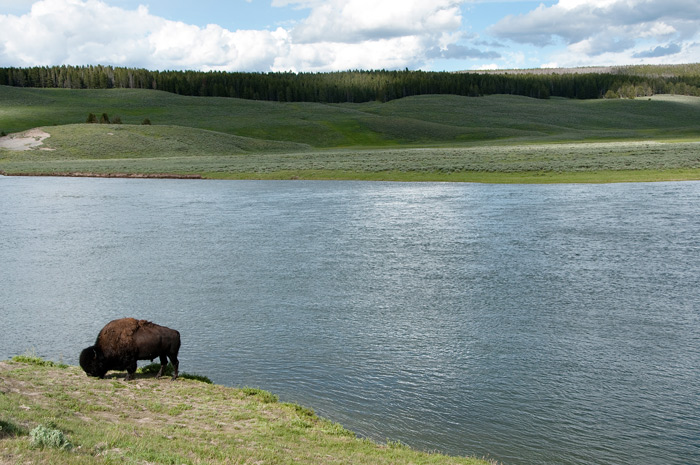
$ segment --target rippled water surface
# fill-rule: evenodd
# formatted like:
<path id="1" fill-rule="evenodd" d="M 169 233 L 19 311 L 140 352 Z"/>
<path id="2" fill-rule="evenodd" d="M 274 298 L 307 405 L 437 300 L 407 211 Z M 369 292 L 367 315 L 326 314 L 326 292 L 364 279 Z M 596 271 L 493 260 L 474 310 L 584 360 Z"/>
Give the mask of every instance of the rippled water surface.
<path id="1" fill-rule="evenodd" d="M 127 316 L 149 319 L 182 331 L 181 370 L 206 375 L 221 384 L 258 386 L 310 407 L 366 437 L 401 441 L 416 448 L 490 457 L 508 464 L 687 464 L 700 462 L 700 183 L 522 186 L 421 183 L 297 182 L 19 178 L 0 178 L 0 359 L 34 350 L 43 357 L 75 364 L 80 350 L 93 343 L 100 328 L 111 319 Z"/>

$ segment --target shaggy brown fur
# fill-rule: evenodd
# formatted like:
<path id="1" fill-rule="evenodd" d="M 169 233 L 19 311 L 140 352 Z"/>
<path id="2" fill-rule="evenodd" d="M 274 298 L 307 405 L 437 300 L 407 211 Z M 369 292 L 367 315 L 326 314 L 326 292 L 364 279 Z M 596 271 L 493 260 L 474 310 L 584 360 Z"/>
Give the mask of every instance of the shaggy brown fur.
<path id="1" fill-rule="evenodd" d="M 174 369 L 173 379 L 177 379 L 179 362 L 177 356 L 180 346 L 180 335 L 178 331 L 144 320 L 137 320 L 133 318 L 123 318 L 108 323 L 100 332 L 94 345 L 83 350 L 80 356 L 80 365 L 88 375 L 102 377 L 110 370 L 127 370 L 126 380 L 133 379 L 138 360 L 152 360 L 159 356 L 161 364 L 161 368 L 157 376 L 160 377 L 169 357 Z"/>

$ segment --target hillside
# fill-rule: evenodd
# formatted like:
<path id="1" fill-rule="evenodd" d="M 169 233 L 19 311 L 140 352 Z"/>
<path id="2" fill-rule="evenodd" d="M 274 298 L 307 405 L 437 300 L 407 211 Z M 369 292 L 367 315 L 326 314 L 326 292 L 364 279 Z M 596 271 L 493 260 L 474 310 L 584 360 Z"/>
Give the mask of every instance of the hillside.
<path id="1" fill-rule="evenodd" d="M 511 182 L 691 179 L 700 177 L 699 149 L 700 98 L 662 95 L 642 99 L 588 100 L 557 99 L 541 100 L 502 94 L 479 98 L 448 95 L 423 95 L 383 102 L 333 104 L 268 102 L 226 98 L 185 97 L 158 91 L 127 89 L 94 90 L 34 89 L 0 86 L 0 131 L 16 138 L 16 133 L 40 126 L 49 136 L 28 151 L 17 151 L 0 148 L 0 171 L 8 174 L 113 173 L 173 173 L 225 178 L 291 178 L 484 181 Z M 89 113 L 119 117 L 123 124 L 84 124 Z M 152 122 L 151 126 L 140 125 L 145 118 Z"/>
<path id="2" fill-rule="evenodd" d="M 0 464 L 30 463 L 41 464 L 165 463 L 182 464 L 222 464 L 226 463 L 255 464 L 293 463 L 302 464 L 455 464 L 488 465 L 485 461 L 418 452 L 398 442 L 381 445 L 359 438 L 339 425 L 317 417 L 312 410 L 297 405 L 281 403 L 271 393 L 249 388 L 237 389 L 181 378 L 172 383 L 169 378 L 155 379 L 153 375 L 137 374 L 136 381 L 124 382 L 122 373 L 108 374 L 106 379 L 89 378 L 77 367 L 66 367 L 28 357 L 21 357 L 22 361 L 0 361 Z M 39 444 L 32 447 L 31 431 Z"/>
<path id="3" fill-rule="evenodd" d="M 307 144 L 317 148 L 364 147 L 428 144 L 449 145 L 471 142 L 501 140 L 534 142 L 604 139 L 633 140 L 644 138 L 695 137 L 700 119 L 700 99 L 680 96 L 657 96 L 651 99 L 585 101 L 566 99 L 539 100 L 524 97 L 500 95 L 478 98 L 449 95 L 428 95 L 403 98 L 386 103 L 370 102 L 359 104 L 286 103 L 224 98 L 185 97 L 163 92 L 125 89 L 97 90 L 31 89 L 0 86 L 0 131 L 11 133 L 26 130 L 34 127 L 84 123 L 89 113 L 119 116 L 124 124 L 140 124 L 146 117 L 155 125 L 171 125 L 203 129 L 245 137 Z"/>
<path id="4" fill-rule="evenodd" d="M 542 68 L 520 69 L 473 70 L 469 70 L 461 71 L 461 73 L 471 73 L 503 75 L 521 74 L 544 75 L 565 75 L 598 74 L 630 75 L 652 77 L 662 77 L 666 78 L 677 77 L 696 77 L 700 75 L 700 63 L 690 63 L 686 64 L 648 65 L 595 66 L 566 68 Z"/>

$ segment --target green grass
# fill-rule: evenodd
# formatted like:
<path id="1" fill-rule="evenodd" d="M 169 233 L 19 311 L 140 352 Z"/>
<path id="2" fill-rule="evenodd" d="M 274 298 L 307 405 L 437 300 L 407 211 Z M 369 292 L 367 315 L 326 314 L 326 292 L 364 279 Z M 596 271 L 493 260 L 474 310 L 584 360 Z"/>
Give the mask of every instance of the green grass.
<path id="1" fill-rule="evenodd" d="M 45 360 L 32 352 L 27 352 L 26 354 L 13 357 L 12 360 L 16 362 L 28 364 L 43 367 L 50 367 L 67 368 L 68 365 L 61 363 L 57 363 L 49 360 Z"/>
<path id="2" fill-rule="evenodd" d="M 700 98 L 668 96 L 631 100 L 542 100 L 500 95 L 477 98 L 443 95 L 416 96 L 383 103 L 342 104 L 282 103 L 234 99 L 185 97 L 156 91 L 115 89 L 105 90 L 24 89 L 0 86 L 0 130 L 10 133 L 41 126 L 50 136 L 41 148 L 19 153 L 0 148 L 0 171 L 10 174 L 135 174 L 193 174 L 222 179 L 361 179 L 502 182 L 561 182 L 612 182 L 637 180 L 696 179 L 700 163 Z M 123 125 L 83 124 L 88 112 L 122 117 Z M 144 118 L 150 118 L 154 126 L 139 125 Z"/>
<path id="3" fill-rule="evenodd" d="M 11 152 L 0 165 L 7 174 L 22 173 L 46 174 L 69 173 L 91 173 L 96 175 L 114 173 L 147 173 L 199 174 L 206 178 L 225 179 L 346 179 L 369 180 L 493 182 L 607 182 L 700 179 L 700 142 L 665 143 L 647 142 L 599 143 L 508 145 L 465 147 L 401 148 L 364 150 L 331 150 L 308 152 L 262 152 L 251 155 L 184 155 L 141 157 L 75 159 L 41 151 Z M 47 145 L 54 144 L 49 137 Z"/>
<path id="4" fill-rule="evenodd" d="M 125 463 L 220 464 L 239 463 L 284 464 L 462 464 L 485 465 L 486 461 L 417 451 L 397 441 L 390 441 L 385 445 L 359 438 L 341 426 L 319 417 L 310 408 L 279 402 L 273 394 L 254 388 L 236 389 L 182 378 L 174 382 L 166 378 L 156 380 L 151 374 L 137 374 L 135 381 L 126 382 L 119 378 L 98 379 L 88 377 L 77 367 L 61 367 L 48 364 L 13 360 L 0 363 L 1 386 L 0 395 L 0 463 L 30 463 L 43 464 L 60 463 L 83 464 Z"/>

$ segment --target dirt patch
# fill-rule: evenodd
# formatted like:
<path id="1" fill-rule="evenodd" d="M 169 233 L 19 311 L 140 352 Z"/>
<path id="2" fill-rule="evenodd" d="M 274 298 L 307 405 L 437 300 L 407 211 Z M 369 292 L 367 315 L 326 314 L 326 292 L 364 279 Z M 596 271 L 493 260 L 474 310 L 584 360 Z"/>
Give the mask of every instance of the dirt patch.
<path id="1" fill-rule="evenodd" d="M 0 138 L 0 148 L 3 148 L 15 151 L 20 151 L 31 150 L 44 144 L 42 141 L 51 135 L 39 128 L 35 128 L 23 132 L 11 134 Z M 44 148 L 43 150 L 48 150 Z"/>

